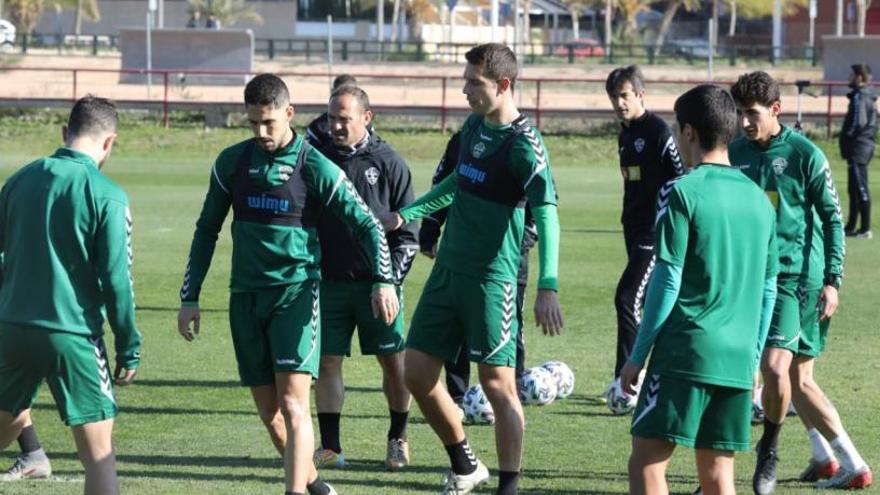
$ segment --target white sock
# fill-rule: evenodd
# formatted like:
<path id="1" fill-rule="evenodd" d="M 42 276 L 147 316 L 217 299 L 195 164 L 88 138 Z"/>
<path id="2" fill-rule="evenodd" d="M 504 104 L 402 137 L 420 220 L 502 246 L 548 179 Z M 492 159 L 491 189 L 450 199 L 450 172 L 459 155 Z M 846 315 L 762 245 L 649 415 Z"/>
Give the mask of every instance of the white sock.
<path id="1" fill-rule="evenodd" d="M 812 448 L 812 455 L 813 459 L 819 462 L 824 463 L 834 458 L 834 451 L 828 442 L 816 428 L 810 428 L 807 432 Z"/>
<path id="2" fill-rule="evenodd" d="M 844 430 L 830 443 L 841 462 L 841 466 L 851 471 L 856 471 L 861 469 L 867 465 L 854 446 L 850 438 Z"/>

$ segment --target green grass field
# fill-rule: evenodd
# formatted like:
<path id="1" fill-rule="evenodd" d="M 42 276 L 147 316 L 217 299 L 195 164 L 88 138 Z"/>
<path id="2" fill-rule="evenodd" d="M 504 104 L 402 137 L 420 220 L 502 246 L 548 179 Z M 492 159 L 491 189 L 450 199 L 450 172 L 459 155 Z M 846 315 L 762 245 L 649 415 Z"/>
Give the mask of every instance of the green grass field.
<path id="1" fill-rule="evenodd" d="M 249 494 L 282 492 L 282 470 L 245 389 L 239 387 L 226 316 L 230 242 L 225 228 L 201 297 L 203 311 L 202 334 L 196 342 L 187 343 L 175 332 L 178 292 L 196 219 L 205 194 L 210 166 L 221 148 L 248 137 L 247 129 L 206 131 L 195 127 L 162 128 L 128 123 L 121 131 L 118 146 L 105 171 L 128 191 L 134 216 L 135 276 L 139 326 L 145 337 L 142 366 L 135 386 L 117 390 L 122 410 L 114 436 L 124 494 L 173 494 L 188 493 Z M 627 493 L 626 463 L 630 448 L 629 417 L 613 417 L 598 398 L 611 376 L 616 335 L 612 297 L 625 260 L 619 221 L 621 190 L 614 138 L 548 137 L 547 142 L 561 199 L 561 298 L 566 324 L 562 337 L 544 338 L 529 315 L 535 289 L 529 287 L 526 336 L 529 366 L 555 358 L 571 364 L 577 378 L 574 396 L 544 408 L 526 408 L 527 426 L 521 492 L 530 494 Z M 819 361 L 817 376 L 843 415 L 848 431 L 868 462 L 880 467 L 880 436 L 877 432 L 877 405 L 880 401 L 878 313 L 878 241 L 852 240 L 847 247 L 847 276 L 826 353 Z M 409 431 L 413 465 L 401 474 L 382 471 L 388 413 L 381 393 L 379 368 L 373 359 L 356 356 L 346 362 L 347 401 L 342 424 L 342 441 L 349 463 L 345 470 L 322 473 L 342 494 L 437 494 L 448 460 L 440 444 L 415 407 Z M 74 494 L 82 492 L 82 474 L 70 434 L 59 420 L 47 389 L 42 389 L 33 416 L 41 439 L 54 464 L 55 475 L 51 480 L 0 485 L 0 494 Z M 7 119 L 0 121 L 0 174 L 4 177 L 35 157 L 53 152 L 61 133 L 54 124 Z M 447 137 L 438 133 L 409 134 L 386 132 L 382 135 L 398 149 L 412 166 L 417 192 L 424 192 Z M 813 487 L 794 481 L 809 456 L 809 444 L 801 424 L 794 417 L 783 431 L 779 493 L 809 493 Z M 696 483 L 692 451 L 679 448 L 668 473 L 671 492 L 690 493 Z M 478 455 L 492 468 L 496 465 L 492 428 L 467 426 L 466 431 Z M 409 317 L 431 264 L 428 259 L 419 257 L 406 283 Z M 749 493 L 754 453 L 737 456 L 737 489 Z M 844 199 L 846 174 L 833 143 L 824 143 Z M 12 462 L 18 446 L 14 445 L 0 456 L 3 470 Z M 880 192 L 876 172 L 871 187 Z"/>

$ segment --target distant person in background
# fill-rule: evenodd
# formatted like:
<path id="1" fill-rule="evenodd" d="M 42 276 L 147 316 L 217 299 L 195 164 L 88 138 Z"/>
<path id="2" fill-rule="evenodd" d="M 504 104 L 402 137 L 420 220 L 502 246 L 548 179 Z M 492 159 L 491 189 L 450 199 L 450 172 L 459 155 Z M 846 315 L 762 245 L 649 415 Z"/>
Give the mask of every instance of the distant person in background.
<path id="1" fill-rule="evenodd" d="M 191 16 L 186 24 L 186 28 L 190 29 L 194 29 L 199 27 L 200 14 L 200 10 L 195 10 L 191 12 Z"/>
<path id="2" fill-rule="evenodd" d="M 208 14 L 206 21 L 205 27 L 208 29 L 217 29 L 217 30 L 221 29 L 221 21 L 213 14 Z"/>
<path id="3" fill-rule="evenodd" d="M 851 90 L 846 96 L 850 100 L 839 139 L 839 144 L 842 157 L 847 161 L 848 175 L 849 216 L 844 228 L 846 235 L 856 237 L 871 239 L 870 221 L 871 203 L 868 185 L 868 165 L 874 153 L 877 125 L 876 96 L 870 82 L 872 77 L 870 66 L 866 64 L 854 64 L 849 78 Z M 856 223 L 861 215 L 860 229 L 856 230 Z"/>

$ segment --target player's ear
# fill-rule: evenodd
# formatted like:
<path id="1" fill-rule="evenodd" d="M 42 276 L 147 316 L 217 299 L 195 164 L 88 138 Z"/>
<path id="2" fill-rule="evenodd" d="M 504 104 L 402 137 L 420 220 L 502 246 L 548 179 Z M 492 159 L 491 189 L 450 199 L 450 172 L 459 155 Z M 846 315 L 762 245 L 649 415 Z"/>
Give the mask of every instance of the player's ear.
<path id="1" fill-rule="evenodd" d="M 499 80 L 498 80 L 497 84 L 498 88 L 498 93 L 499 95 L 506 91 L 510 91 L 512 88 L 512 81 L 508 78 L 504 78 Z"/>
<path id="2" fill-rule="evenodd" d="M 773 102 L 770 107 L 771 115 L 774 117 L 779 117 L 781 114 L 781 102 L 782 101 L 778 100 L 774 102 Z"/>
<path id="3" fill-rule="evenodd" d="M 364 116 L 365 124 L 369 125 L 371 123 L 373 116 L 373 114 L 371 110 L 367 110 L 365 111 L 364 112 Z"/>
<path id="4" fill-rule="evenodd" d="M 115 141 L 117 137 L 117 133 L 113 133 L 106 136 L 102 144 L 102 148 L 107 154 L 111 150 Z"/>
<path id="5" fill-rule="evenodd" d="M 292 104 L 288 104 L 288 105 L 285 110 L 288 122 L 292 122 L 293 118 L 295 114 L 294 108 Z"/>

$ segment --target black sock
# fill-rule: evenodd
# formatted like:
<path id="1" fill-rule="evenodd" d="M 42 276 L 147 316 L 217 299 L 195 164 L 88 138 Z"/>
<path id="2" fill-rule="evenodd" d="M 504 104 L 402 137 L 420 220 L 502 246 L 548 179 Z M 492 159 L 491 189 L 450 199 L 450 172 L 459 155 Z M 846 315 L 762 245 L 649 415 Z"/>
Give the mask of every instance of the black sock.
<path id="1" fill-rule="evenodd" d="M 518 471 L 499 471 L 499 483 L 496 495 L 517 495 L 518 491 L 518 483 L 520 472 Z"/>
<path id="2" fill-rule="evenodd" d="M 870 230 L 871 218 L 871 202 L 872 201 L 869 200 L 861 202 L 861 225 L 860 232 L 866 232 Z"/>
<path id="3" fill-rule="evenodd" d="M 342 453 L 340 441 L 340 423 L 341 413 L 319 413 L 317 414 L 321 439 L 321 447 L 325 449 L 330 449 L 337 453 Z"/>
<path id="4" fill-rule="evenodd" d="M 302 492 L 297 492 L 289 491 L 285 491 L 285 495 L 306 495 Z"/>
<path id="5" fill-rule="evenodd" d="M 389 410 L 390 414 L 390 427 L 388 433 L 388 439 L 406 439 L 406 431 L 408 419 L 408 412 L 396 412 L 392 410 Z"/>
<path id="6" fill-rule="evenodd" d="M 451 462 L 452 471 L 456 474 L 461 475 L 467 475 L 473 473 L 477 468 L 477 464 L 476 457 L 473 453 L 468 443 L 467 438 L 461 442 L 454 444 L 445 446 Z"/>
<path id="7" fill-rule="evenodd" d="M 762 437 L 760 441 L 761 450 L 764 452 L 771 450 L 776 451 L 778 446 L 778 440 L 782 425 L 782 423 L 777 424 L 765 418 L 763 423 L 764 429 Z"/>
<path id="8" fill-rule="evenodd" d="M 42 449 L 33 424 L 32 424 L 24 428 L 23 428 L 18 438 L 18 443 L 23 454 L 26 454 L 37 451 Z"/>
<path id="9" fill-rule="evenodd" d="M 330 495 L 330 487 L 318 476 L 315 480 L 307 484 L 307 490 L 310 495 Z"/>

